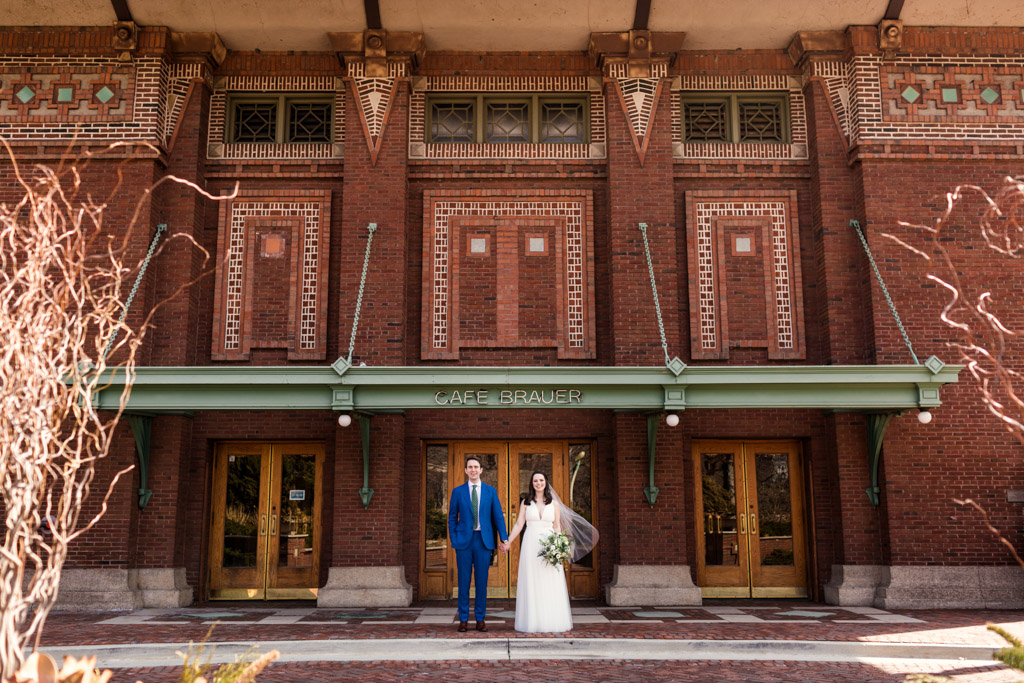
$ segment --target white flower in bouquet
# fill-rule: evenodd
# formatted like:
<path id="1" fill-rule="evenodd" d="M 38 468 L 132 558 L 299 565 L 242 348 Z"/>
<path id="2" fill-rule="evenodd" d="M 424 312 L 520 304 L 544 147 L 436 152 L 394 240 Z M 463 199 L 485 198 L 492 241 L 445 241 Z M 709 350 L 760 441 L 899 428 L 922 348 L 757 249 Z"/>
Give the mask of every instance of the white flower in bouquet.
<path id="1" fill-rule="evenodd" d="M 541 540 L 541 549 L 538 556 L 544 560 L 546 564 L 555 567 L 560 567 L 570 559 L 573 539 L 564 532 L 558 532 L 549 535 Z"/>

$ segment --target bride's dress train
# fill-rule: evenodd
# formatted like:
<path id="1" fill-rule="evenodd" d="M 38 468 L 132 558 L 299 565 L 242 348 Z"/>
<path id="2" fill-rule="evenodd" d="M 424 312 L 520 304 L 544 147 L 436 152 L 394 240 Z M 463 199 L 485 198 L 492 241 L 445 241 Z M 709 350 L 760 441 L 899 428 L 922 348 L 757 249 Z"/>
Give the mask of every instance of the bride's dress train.
<path id="1" fill-rule="evenodd" d="M 553 532 L 555 504 L 545 504 L 542 517 L 538 512 L 538 506 L 534 503 L 524 507 L 526 525 L 521 538 L 516 605 L 515 630 L 522 632 L 562 632 L 572 629 L 571 610 L 563 566 L 552 567 L 537 555 L 541 549 L 541 540 Z"/>

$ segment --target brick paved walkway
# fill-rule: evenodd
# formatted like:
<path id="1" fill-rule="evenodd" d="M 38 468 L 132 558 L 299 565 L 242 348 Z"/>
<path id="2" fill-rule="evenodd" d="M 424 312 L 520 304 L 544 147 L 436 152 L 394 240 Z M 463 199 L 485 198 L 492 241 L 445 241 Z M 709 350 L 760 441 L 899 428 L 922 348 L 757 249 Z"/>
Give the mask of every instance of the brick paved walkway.
<path id="1" fill-rule="evenodd" d="M 869 608 L 844 608 L 800 602 L 754 602 L 671 608 L 573 606 L 575 626 L 570 634 L 545 636 L 551 638 L 592 639 L 663 639 L 711 641 L 801 641 L 1002 647 L 1003 641 L 985 627 L 993 622 L 1024 638 L 1024 611 L 914 610 L 888 611 Z M 365 640 L 424 638 L 467 639 L 537 638 L 539 634 L 519 634 L 513 630 L 514 607 L 510 601 L 490 601 L 488 616 L 489 633 L 456 633 L 454 605 L 441 604 L 372 610 L 237 604 L 178 609 L 104 613 L 52 613 L 43 639 L 44 649 L 88 645 L 180 643 L 202 639 L 215 622 L 210 642 Z M 638 681 L 655 677 L 661 680 L 730 682 L 735 681 L 899 681 L 910 673 L 937 673 L 973 683 L 998 683 L 1024 680 L 1024 675 L 985 661 L 903 659 L 833 662 L 806 661 L 638 660 L 591 660 L 554 659 L 517 661 L 449 661 L 293 662 L 276 665 L 258 680 L 262 683 L 303 679 L 310 682 L 356 680 L 371 682 L 389 680 L 434 681 Z M 114 681 L 176 681 L 175 668 L 117 669 Z"/>

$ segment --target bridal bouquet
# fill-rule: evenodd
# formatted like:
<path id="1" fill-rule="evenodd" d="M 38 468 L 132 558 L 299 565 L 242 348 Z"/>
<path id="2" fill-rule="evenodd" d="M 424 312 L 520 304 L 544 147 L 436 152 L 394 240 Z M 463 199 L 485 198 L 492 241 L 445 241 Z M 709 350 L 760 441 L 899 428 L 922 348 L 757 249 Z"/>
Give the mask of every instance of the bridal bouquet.
<path id="1" fill-rule="evenodd" d="M 558 567 L 569 560 L 571 556 L 571 548 L 573 541 L 565 532 L 553 533 L 541 540 L 541 551 L 537 554 L 547 564 L 554 567 Z"/>

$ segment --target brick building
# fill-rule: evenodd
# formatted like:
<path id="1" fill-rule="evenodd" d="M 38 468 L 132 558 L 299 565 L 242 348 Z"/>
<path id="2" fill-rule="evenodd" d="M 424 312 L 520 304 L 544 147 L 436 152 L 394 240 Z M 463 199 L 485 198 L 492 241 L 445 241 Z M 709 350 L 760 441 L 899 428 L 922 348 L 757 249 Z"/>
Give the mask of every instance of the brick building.
<path id="1" fill-rule="evenodd" d="M 882 234 L 938 216 L 952 187 L 970 182 L 995 192 L 1004 176 L 1021 174 L 1024 126 L 1024 12 L 1014 0 L 1000 0 L 968 18 L 954 4 L 871 0 L 811 15 L 800 2 L 726 3 L 700 16 L 641 0 L 634 5 L 565 0 L 509 20 L 488 4 L 435 2 L 420 16 L 411 3 L 250 4 L 229 0 L 205 13 L 178 2 L 83 0 L 60 18 L 44 17 L 30 0 L 8 0 L 0 31 L 0 131 L 25 164 L 54 162 L 73 144 L 98 149 L 116 141 L 145 140 L 151 152 L 116 149 L 91 162 L 86 182 L 99 195 L 116 187 L 107 224 L 124 223 L 144 190 L 170 173 L 226 198 L 214 202 L 178 184 L 163 183 L 141 204 L 145 226 L 132 245 L 143 256 L 158 224 L 191 237 L 214 256 L 211 266 L 183 238 L 168 239 L 145 274 L 132 315 L 137 316 L 189 280 L 208 274 L 162 309 L 146 345 L 127 419 L 100 479 L 136 462 L 133 484 L 119 487 L 101 524 L 74 547 L 60 602 L 84 608 L 183 605 L 205 600 L 305 598 L 326 606 L 395 605 L 453 595 L 454 552 L 447 546 L 446 506 L 468 454 L 480 455 L 510 517 L 536 468 L 602 532 L 596 552 L 568 571 L 571 594 L 615 604 L 688 605 L 709 597 L 808 597 L 830 603 L 892 607 L 1024 605 L 1024 580 L 1006 552 L 953 498 L 976 498 L 1018 547 L 1023 543 L 1024 451 L 983 406 L 939 316 L 946 298 L 926 277 L 928 265 Z M 959 205 L 949 243 L 968 283 L 991 288 L 1007 326 L 1023 329 L 1021 277 L 978 243 L 979 201 Z M 494 595 L 514 595 L 517 557 L 496 555 L 489 585 Z M 918 358 L 911 356 L 851 221 L 859 223 Z M 9 178 L 0 187 L 5 202 L 19 191 Z"/>

